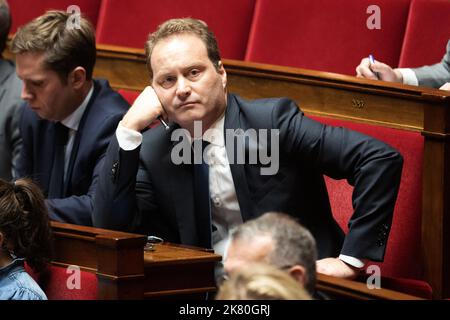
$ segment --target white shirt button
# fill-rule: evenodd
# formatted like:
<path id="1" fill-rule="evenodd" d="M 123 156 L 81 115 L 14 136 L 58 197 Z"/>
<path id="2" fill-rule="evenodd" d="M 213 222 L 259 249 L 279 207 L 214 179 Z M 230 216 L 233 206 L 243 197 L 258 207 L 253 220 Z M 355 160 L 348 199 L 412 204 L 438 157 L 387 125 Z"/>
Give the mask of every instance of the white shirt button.
<path id="1" fill-rule="evenodd" d="M 213 202 L 215 207 L 221 207 L 222 205 L 222 203 L 219 197 L 215 196 L 217 197 L 213 197 Z"/>

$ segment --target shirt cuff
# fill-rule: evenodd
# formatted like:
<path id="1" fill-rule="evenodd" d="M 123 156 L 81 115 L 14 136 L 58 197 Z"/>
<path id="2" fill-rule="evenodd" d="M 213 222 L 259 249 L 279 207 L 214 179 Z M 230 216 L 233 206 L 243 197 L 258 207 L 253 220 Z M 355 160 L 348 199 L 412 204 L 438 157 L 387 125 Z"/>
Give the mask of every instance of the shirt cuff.
<path id="1" fill-rule="evenodd" d="M 403 80 L 403 84 L 418 86 L 418 80 L 416 75 L 412 69 L 408 68 L 399 68 L 395 70 L 397 70 L 402 74 Z"/>
<path id="2" fill-rule="evenodd" d="M 116 135 L 120 148 L 126 151 L 130 151 L 135 149 L 141 145 L 142 141 L 142 134 L 139 132 L 125 127 L 121 125 L 120 121 L 116 130 Z"/>
<path id="3" fill-rule="evenodd" d="M 362 260 L 349 256 L 341 254 L 339 255 L 339 259 L 352 266 L 359 269 L 365 268 L 364 267 L 366 263 L 368 261 L 364 259 Z"/>

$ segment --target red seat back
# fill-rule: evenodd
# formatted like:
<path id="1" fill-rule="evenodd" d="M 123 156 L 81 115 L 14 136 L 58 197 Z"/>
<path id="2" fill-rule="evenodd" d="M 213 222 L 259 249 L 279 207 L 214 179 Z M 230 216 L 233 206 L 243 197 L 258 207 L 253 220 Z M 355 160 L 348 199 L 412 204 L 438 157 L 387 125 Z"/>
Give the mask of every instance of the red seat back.
<path id="1" fill-rule="evenodd" d="M 72 5 L 77 5 L 80 9 L 82 14 L 84 14 L 95 27 L 97 23 L 98 16 L 100 8 L 101 0 L 41 0 L 37 1 L 23 0 L 8 0 L 12 17 L 12 22 L 11 33 L 15 33 L 19 27 L 27 23 L 33 19 L 43 14 L 47 11 L 53 9 L 67 11 L 67 8 Z"/>
<path id="2" fill-rule="evenodd" d="M 412 0 L 410 11 L 399 64 L 400 67 L 418 67 L 433 64 L 441 61 L 445 53 L 447 43 L 450 38 L 450 1 L 446 0 Z"/>
<path id="3" fill-rule="evenodd" d="M 145 43 L 149 33 L 155 31 L 156 27 L 167 19 L 189 17 L 200 19 L 206 22 L 215 34 L 218 40 L 221 53 L 223 58 L 238 59 L 243 59 L 244 57 L 253 14 L 255 0 L 230 0 L 226 1 L 214 0 L 177 0 L 167 1 L 129 0 L 125 1 L 119 0 L 103 0 L 97 31 L 98 43 L 140 48 L 144 48 Z"/>
<path id="4" fill-rule="evenodd" d="M 404 158 L 404 164 L 399 192 L 395 208 L 392 226 L 389 238 L 384 262 L 380 264 L 382 276 L 423 279 L 423 266 L 421 252 L 421 225 L 422 173 L 424 140 L 420 133 L 340 120 L 318 117 L 311 117 L 323 123 L 336 126 L 342 126 L 374 137 L 390 145 L 398 150 Z M 353 211 L 352 204 L 352 188 L 347 182 L 342 180 L 338 181 L 326 178 L 333 215 L 344 231 L 348 231 L 347 223 Z"/>
<path id="5" fill-rule="evenodd" d="M 139 95 L 140 93 L 139 91 L 135 91 L 123 89 L 119 89 L 118 92 L 118 93 L 122 95 L 123 97 L 130 105 L 131 106 Z M 160 122 L 159 121 L 155 121 L 148 127 L 151 128 L 155 127 L 159 125 L 160 125 Z"/>
<path id="6" fill-rule="evenodd" d="M 40 274 L 36 274 L 32 269 L 25 265 L 26 270 L 35 280 L 40 286 L 47 296 L 48 300 L 95 300 L 98 296 L 98 280 L 96 274 L 90 272 L 79 270 L 79 282 L 75 280 L 76 272 L 70 270 L 62 267 L 51 265 L 47 271 L 47 272 Z M 79 283 L 79 289 L 75 286 Z"/>
<path id="7" fill-rule="evenodd" d="M 122 96 L 130 105 L 131 106 L 139 95 L 140 93 L 139 91 L 135 91 L 123 89 L 119 89 L 118 92 L 118 93 L 122 95 Z"/>
<path id="8" fill-rule="evenodd" d="M 377 60 L 383 61 L 391 65 L 398 65 L 402 41 L 405 30 L 410 0 L 380 0 L 375 2 L 371 0 L 347 0 L 343 1 L 327 0 L 276 0 L 259 0 L 257 3 L 245 60 L 282 65 L 355 75 L 355 69 L 363 57 L 373 54 Z M 370 15 L 366 12 L 368 7 L 374 4 L 380 6 L 381 22 L 380 29 L 369 30 L 366 22 Z"/>

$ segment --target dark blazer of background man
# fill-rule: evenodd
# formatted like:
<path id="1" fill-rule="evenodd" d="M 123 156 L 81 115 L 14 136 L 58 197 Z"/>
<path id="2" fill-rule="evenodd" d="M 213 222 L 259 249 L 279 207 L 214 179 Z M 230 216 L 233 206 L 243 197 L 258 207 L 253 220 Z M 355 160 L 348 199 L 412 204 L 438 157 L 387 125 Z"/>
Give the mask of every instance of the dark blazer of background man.
<path id="1" fill-rule="evenodd" d="M 84 225 L 92 225 L 93 198 L 100 169 L 108 143 L 118 123 L 129 106 L 121 96 L 112 90 L 106 81 L 93 80 L 92 75 L 96 54 L 94 30 L 87 20 L 82 17 L 79 27 L 67 28 L 67 21 L 69 16 L 66 12 L 52 11 L 37 18 L 19 30 L 12 41 L 12 50 L 16 55 L 18 76 L 23 80 L 22 98 L 27 102 L 21 122 L 21 132 L 23 139 L 23 147 L 18 168 L 20 176 L 29 176 L 38 183 L 46 195 L 50 218 L 59 221 Z M 63 167 L 60 176 L 65 175 L 57 191 L 49 192 L 55 175 L 52 170 L 62 161 L 56 161 L 54 155 L 60 134 L 57 128 L 62 125 L 68 133 L 68 139 L 64 144 Z"/>
<path id="2" fill-rule="evenodd" d="M 243 222 L 269 211 L 281 211 L 298 218 L 299 222 L 309 229 L 317 241 L 319 258 L 318 265 L 322 265 L 327 274 L 347 277 L 355 275 L 338 255 L 345 255 L 353 258 L 379 261 L 383 259 L 401 174 L 402 158 L 396 150 L 381 142 L 353 131 L 323 125 L 304 116 L 294 102 L 286 98 L 254 100 L 245 100 L 235 95 L 226 93 L 226 73 L 221 62 L 213 41 L 205 43 L 205 37 L 213 38 L 202 22 L 189 19 L 169 21 L 150 37 L 147 50 L 153 89 L 148 86 L 139 97 L 119 125 L 116 135 L 111 141 L 97 189 L 93 219 L 96 226 L 123 230 L 136 225 L 141 232 L 159 236 L 168 241 L 206 247 L 211 247 L 211 223 L 221 223 L 197 208 L 195 199 L 200 190 L 194 187 L 194 166 L 190 164 L 176 165 L 171 156 L 172 150 L 187 140 L 171 141 L 171 133 L 181 126 L 195 139 L 194 121 L 201 120 L 204 130 L 216 125 L 220 119 L 224 119 L 223 130 L 279 129 L 279 171 L 272 175 L 261 175 L 262 162 L 240 164 L 227 152 L 234 187 Z M 346 238 L 332 216 L 323 174 L 339 179 L 347 179 L 354 187 L 353 197 L 354 213 L 349 222 L 349 232 Z M 158 115 L 173 120 L 169 130 L 159 127 L 145 131 L 141 142 L 128 150 L 119 147 L 118 136 L 130 131 L 138 136 Z M 246 144 L 244 153 L 248 156 L 255 145 Z M 157 42 L 158 34 L 166 34 Z M 171 31 L 185 29 L 174 35 Z"/>

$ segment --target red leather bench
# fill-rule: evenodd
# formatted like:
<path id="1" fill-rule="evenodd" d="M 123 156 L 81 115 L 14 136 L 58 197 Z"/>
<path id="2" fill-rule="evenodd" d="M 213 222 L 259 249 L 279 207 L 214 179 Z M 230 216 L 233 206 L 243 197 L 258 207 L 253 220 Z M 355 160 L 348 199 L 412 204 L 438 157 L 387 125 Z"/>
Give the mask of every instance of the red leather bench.
<path id="1" fill-rule="evenodd" d="M 206 22 L 215 34 L 218 40 L 221 53 L 224 58 L 237 59 L 243 59 L 245 54 L 246 46 L 252 20 L 255 0 L 200 0 L 188 1 L 184 0 L 160 1 L 134 0 L 103 0 L 98 23 L 97 34 L 98 43 L 139 48 L 143 48 L 149 33 L 155 30 L 157 26 L 168 19 L 190 17 L 200 19 Z"/>
<path id="2" fill-rule="evenodd" d="M 255 13 L 247 49 L 246 60 L 250 61 L 289 66 L 354 75 L 356 67 L 362 58 L 372 54 L 379 60 L 395 66 L 398 64 L 403 37 L 406 25 L 410 0 L 382 0 L 374 2 L 370 0 L 349 0 L 345 1 L 323 0 L 312 1 L 308 0 L 276 0 L 259 0 L 255 8 Z M 368 29 L 366 22 L 370 15 L 366 12 L 368 7 L 376 3 L 380 7 L 381 29 Z"/>

